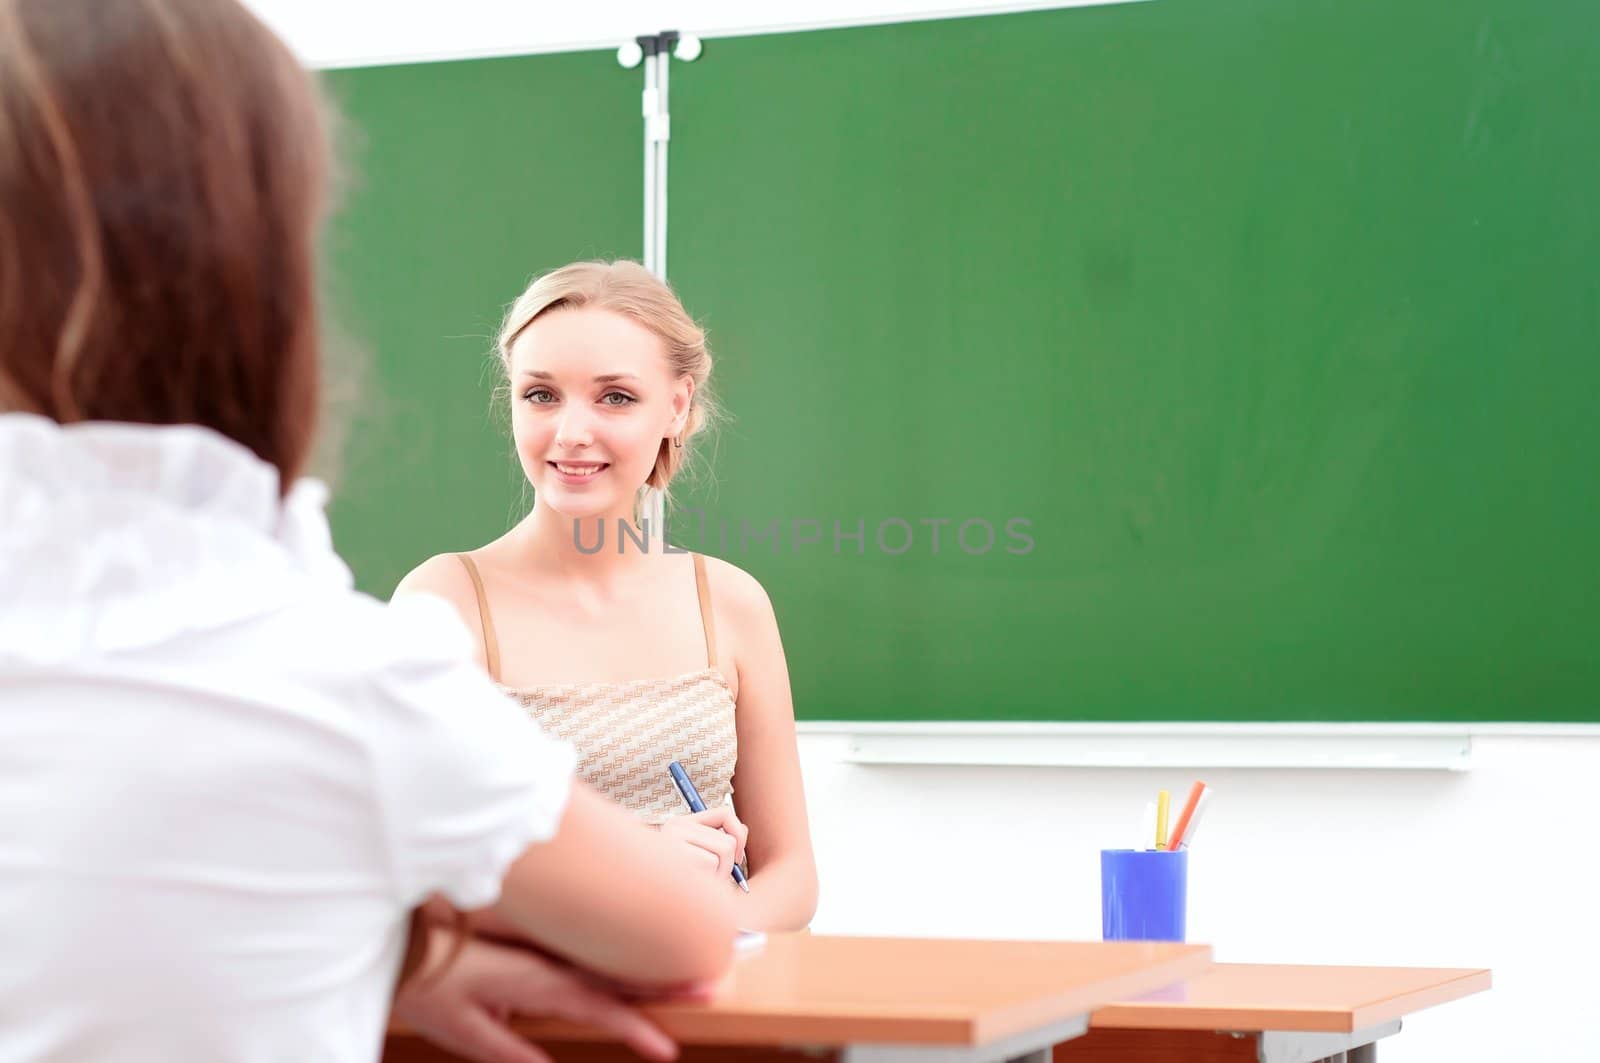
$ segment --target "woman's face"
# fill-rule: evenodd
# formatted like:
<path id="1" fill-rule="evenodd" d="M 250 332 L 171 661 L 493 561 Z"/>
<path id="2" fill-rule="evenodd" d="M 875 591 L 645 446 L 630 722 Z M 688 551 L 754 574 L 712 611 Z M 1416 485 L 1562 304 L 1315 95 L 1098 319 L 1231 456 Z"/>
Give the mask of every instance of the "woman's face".
<path id="1" fill-rule="evenodd" d="M 637 492 L 653 469 L 662 441 L 681 431 L 693 388 L 689 378 L 672 378 L 662 339 L 624 315 L 593 307 L 549 311 L 520 332 L 509 351 L 514 440 L 521 464 L 539 502 L 570 518 L 631 516 Z"/>

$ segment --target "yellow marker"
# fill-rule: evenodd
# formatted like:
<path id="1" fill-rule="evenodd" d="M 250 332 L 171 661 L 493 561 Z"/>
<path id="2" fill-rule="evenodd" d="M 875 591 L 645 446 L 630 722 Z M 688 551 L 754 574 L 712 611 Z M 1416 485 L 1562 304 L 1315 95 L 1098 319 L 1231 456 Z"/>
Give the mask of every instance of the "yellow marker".
<path id="1" fill-rule="evenodd" d="M 1155 848 L 1162 851 L 1166 848 L 1168 824 L 1170 807 L 1170 792 L 1162 789 L 1158 794 Z"/>

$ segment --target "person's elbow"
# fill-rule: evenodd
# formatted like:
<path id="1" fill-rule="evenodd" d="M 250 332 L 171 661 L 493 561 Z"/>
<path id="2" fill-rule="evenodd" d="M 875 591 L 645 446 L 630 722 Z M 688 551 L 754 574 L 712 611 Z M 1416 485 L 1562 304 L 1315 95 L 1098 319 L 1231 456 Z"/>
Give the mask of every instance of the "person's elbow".
<path id="1" fill-rule="evenodd" d="M 776 930 L 799 930 L 807 927 L 814 917 L 818 906 L 819 892 L 819 882 L 814 863 L 807 861 L 794 869 L 789 885 L 789 902 Z"/>
<path id="2" fill-rule="evenodd" d="M 660 943 L 654 977 L 664 986 L 712 982 L 722 977 L 731 966 L 735 952 L 734 944 L 737 928 L 731 904 L 720 900 L 700 908 L 685 918 L 668 925 L 672 931 L 669 939 Z"/>
<path id="3" fill-rule="evenodd" d="M 801 929 L 809 925 L 815 915 L 818 906 L 820 889 L 818 876 L 814 865 L 809 868 L 801 889 L 794 929 Z"/>

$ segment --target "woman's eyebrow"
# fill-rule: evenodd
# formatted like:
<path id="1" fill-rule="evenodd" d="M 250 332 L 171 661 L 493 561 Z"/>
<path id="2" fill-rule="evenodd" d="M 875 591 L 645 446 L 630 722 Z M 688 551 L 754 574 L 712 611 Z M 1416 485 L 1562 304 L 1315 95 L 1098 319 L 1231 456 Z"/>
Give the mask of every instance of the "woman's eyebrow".
<path id="1" fill-rule="evenodd" d="M 609 373 L 597 375 L 592 379 L 597 383 L 607 383 L 625 380 L 640 380 L 636 374 L 626 373 Z M 525 370 L 522 375 L 529 378 L 541 380 L 554 380 L 553 374 L 546 371 Z"/>

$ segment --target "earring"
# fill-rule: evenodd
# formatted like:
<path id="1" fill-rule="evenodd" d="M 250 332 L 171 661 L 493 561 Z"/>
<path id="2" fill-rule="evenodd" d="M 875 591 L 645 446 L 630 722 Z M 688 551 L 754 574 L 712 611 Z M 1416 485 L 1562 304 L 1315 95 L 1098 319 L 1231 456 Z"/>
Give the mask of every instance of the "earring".
<path id="1" fill-rule="evenodd" d="M 680 435 L 673 437 L 673 447 L 681 449 L 683 445 L 683 440 L 681 434 Z"/>

